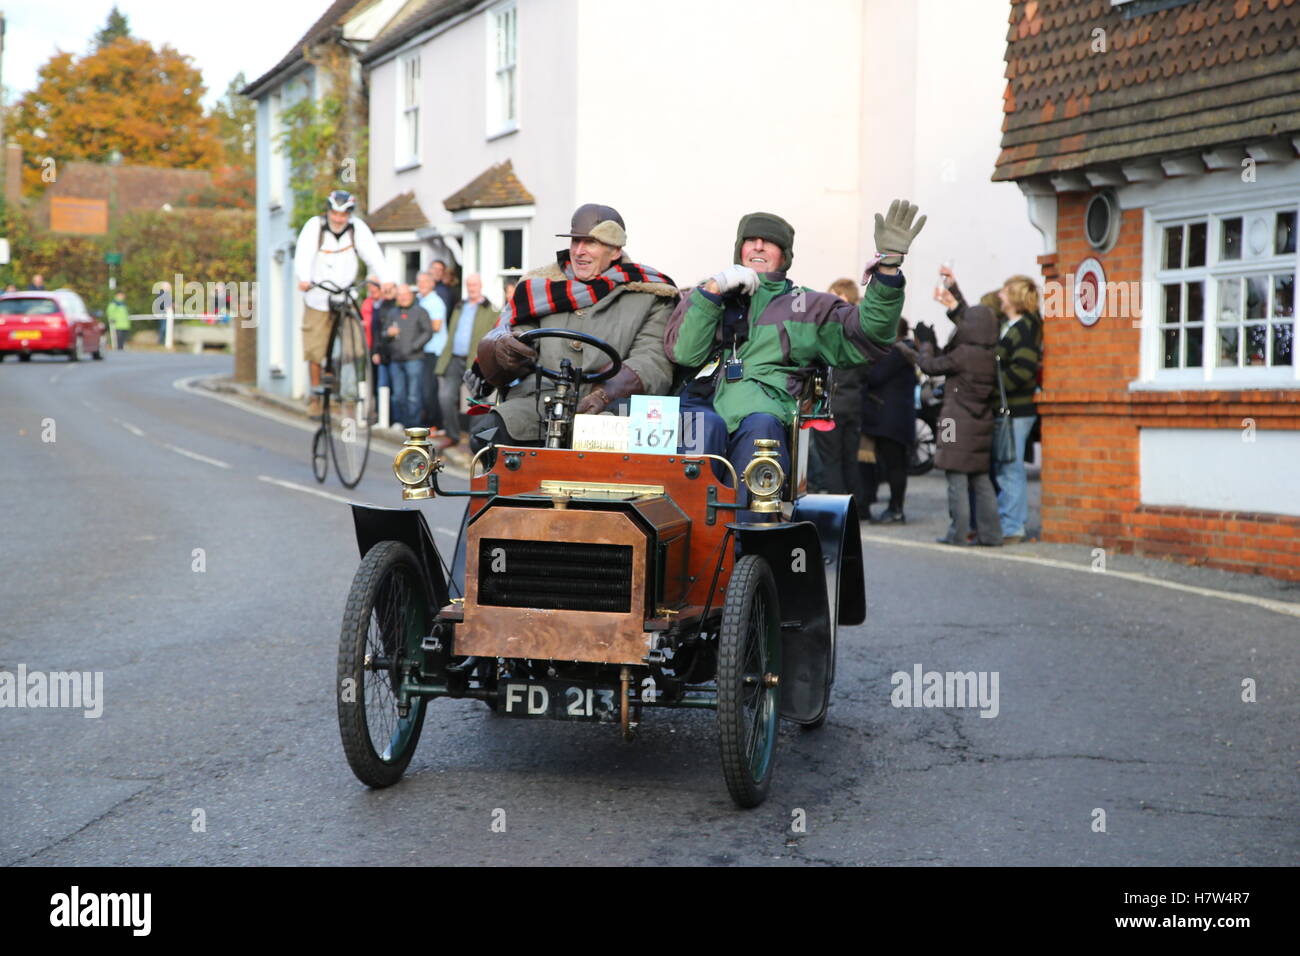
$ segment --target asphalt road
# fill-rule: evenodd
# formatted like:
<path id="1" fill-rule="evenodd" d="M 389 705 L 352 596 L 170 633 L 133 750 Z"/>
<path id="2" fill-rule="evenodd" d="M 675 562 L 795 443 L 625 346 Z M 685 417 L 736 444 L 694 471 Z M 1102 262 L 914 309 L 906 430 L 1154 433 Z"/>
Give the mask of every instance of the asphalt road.
<path id="1" fill-rule="evenodd" d="M 178 378 L 228 371 L 228 358 L 127 353 L 72 366 L 62 359 L 0 364 L 0 484 L 5 490 L 0 550 L 0 670 L 103 672 L 103 716 L 92 720 L 73 710 L 0 708 L 0 862 L 11 865 L 496 863 L 701 864 L 1295 865 L 1298 861 L 1298 617 L 1117 578 L 872 542 L 867 546 L 868 624 L 843 631 L 831 718 L 820 732 L 783 729 L 772 796 L 756 811 L 735 810 L 722 782 L 712 713 L 654 711 L 630 745 L 608 727 L 495 718 L 477 701 L 435 701 L 407 777 L 388 791 L 369 791 L 353 778 L 340 751 L 333 693 L 340 614 L 358 557 L 346 504 L 310 493 L 309 431 L 173 387 Z M 998 716 L 972 709 L 891 707 L 892 673 L 925 670 L 999 673 Z M 352 494 L 331 478 L 324 492 L 394 506 L 401 500 L 382 451 Z M 460 512 L 450 501 L 422 505 L 449 549 Z M 1244 678 L 1256 681 L 1257 702 L 1241 701 Z"/>

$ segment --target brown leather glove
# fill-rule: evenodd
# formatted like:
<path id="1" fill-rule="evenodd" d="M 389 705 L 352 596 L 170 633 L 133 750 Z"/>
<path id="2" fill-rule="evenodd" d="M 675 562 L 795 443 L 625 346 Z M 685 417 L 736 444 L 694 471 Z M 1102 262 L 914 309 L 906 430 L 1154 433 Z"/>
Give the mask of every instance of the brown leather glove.
<path id="1" fill-rule="evenodd" d="M 489 332 L 480 340 L 477 351 L 477 359 L 480 370 L 487 382 L 494 386 L 504 386 L 532 367 L 538 357 L 537 351 L 519 340 L 509 328 L 496 327 Z"/>
<path id="2" fill-rule="evenodd" d="M 635 394 L 644 392 L 644 385 L 636 371 L 625 363 L 618 373 L 608 380 L 593 387 L 589 393 L 579 400 L 576 410 L 576 414 L 600 414 L 616 402 Z"/>

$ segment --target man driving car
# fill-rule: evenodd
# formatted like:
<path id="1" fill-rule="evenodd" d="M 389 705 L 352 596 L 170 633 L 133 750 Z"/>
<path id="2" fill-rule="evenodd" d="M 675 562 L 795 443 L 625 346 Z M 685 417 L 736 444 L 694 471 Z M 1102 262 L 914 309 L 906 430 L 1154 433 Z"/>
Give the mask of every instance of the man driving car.
<path id="1" fill-rule="evenodd" d="M 627 238 L 623 219 L 613 207 L 587 203 L 576 210 L 572 218 L 568 249 L 557 252 L 557 262 L 525 275 L 502 310 L 500 324 L 480 340 L 473 372 L 500 391 L 500 400 L 492 412 L 477 417 L 471 425 L 471 451 L 476 451 L 486 444 L 539 445 L 543 437 L 539 411 L 544 398 L 556 390 L 553 382 L 530 374 L 537 364 L 556 370 L 565 358 L 586 374 L 609 369 L 611 363 L 603 351 L 575 341 L 553 338 L 538 341 L 536 350 L 517 338 L 530 329 L 566 329 L 587 333 L 611 345 L 623 361 L 620 371 L 602 383 L 580 387 L 577 414 L 599 414 L 634 394 L 666 394 L 672 381 L 672 368 L 661 343 L 678 293 L 671 279 L 651 268 L 631 262 L 622 252 Z"/>

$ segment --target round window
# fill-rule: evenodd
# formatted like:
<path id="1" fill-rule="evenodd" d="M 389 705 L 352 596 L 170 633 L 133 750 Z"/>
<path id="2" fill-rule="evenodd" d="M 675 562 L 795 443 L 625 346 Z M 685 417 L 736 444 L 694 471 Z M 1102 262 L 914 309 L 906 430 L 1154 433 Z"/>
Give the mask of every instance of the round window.
<path id="1" fill-rule="evenodd" d="M 1118 236 L 1120 220 L 1120 212 L 1116 198 L 1112 192 L 1107 191 L 1096 194 L 1090 201 L 1085 212 L 1085 234 L 1090 246 L 1101 252 L 1106 252 L 1114 246 Z"/>

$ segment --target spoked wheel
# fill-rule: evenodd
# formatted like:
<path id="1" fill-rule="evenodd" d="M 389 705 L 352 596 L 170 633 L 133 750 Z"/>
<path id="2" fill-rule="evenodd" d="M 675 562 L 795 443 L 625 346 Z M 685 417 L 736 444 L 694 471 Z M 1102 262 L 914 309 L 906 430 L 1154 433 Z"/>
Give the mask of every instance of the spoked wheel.
<path id="1" fill-rule="evenodd" d="M 918 416 L 915 421 L 915 433 L 914 440 L 909 450 L 909 459 L 907 469 L 909 476 L 919 476 L 927 473 L 933 468 L 936 449 L 936 437 L 932 428 L 928 422 Z"/>
<path id="2" fill-rule="evenodd" d="M 424 719 L 426 699 L 413 699 L 405 716 L 398 713 L 399 684 L 432 624 L 431 605 L 416 557 L 407 544 L 390 540 L 375 545 L 365 556 L 354 577 L 343 619 L 338 658 L 338 713 L 341 738 L 349 765 L 360 781 L 373 788 L 390 786 L 402 776 L 416 748 Z"/>
<path id="3" fill-rule="evenodd" d="M 328 441 L 326 430 L 323 426 L 315 432 L 312 445 L 312 467 L 314 476 L 319 483 L 323 483 L 327 477 L 329 465 L 329 458 Z"/>
<path id="4" fill-rule="evenodd" d="M 363 475 L 369 451 L 371 435 L 371 419 L 374 409 L 370 372 L 371 364 L 361 323 L 350 312 L 340 315 L 332 335 L 329 353 L 330 370 L 334 376 L 331 394 L 325 400 L 331 403 L 328 434 L 330 449 L 341 483 L 348 488 L 356 487 Z"/>
<path id="5" fill-rule="evenodd" d="M 765 560 L 757 555 L 745 555 L 737 560 L 726 594 L 718 642 L 717 711 L 723 771 L 731 797 L 740 807 L 757 807 L 766 798 L 773 767 L 779 723 L 779 681 L 781 670 L 781 643 L 778 599 L 772 573 Z"/>

